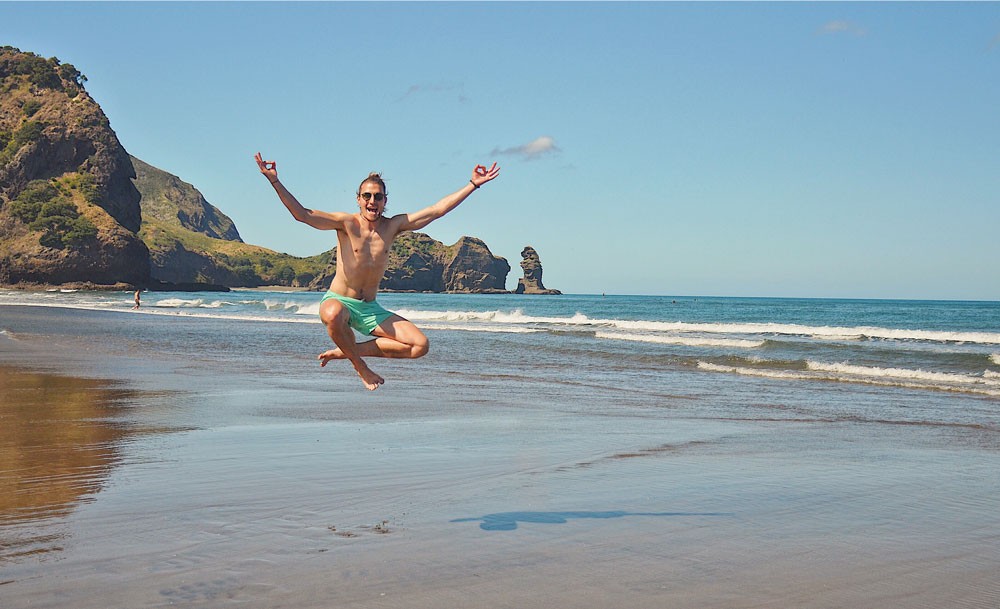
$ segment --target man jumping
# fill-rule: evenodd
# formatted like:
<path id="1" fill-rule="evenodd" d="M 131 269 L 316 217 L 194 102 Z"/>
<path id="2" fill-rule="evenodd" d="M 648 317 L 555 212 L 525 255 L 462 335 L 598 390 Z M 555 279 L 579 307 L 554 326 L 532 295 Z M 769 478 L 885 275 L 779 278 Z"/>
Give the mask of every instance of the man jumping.
<path id="1" fill-rule="evenodd" d="M 335 275 L 328 290 L 321 300 L 320 317 L 336 347 L 317 356 L 323 366 L 333 359 L 348 359 L 368 389 L 374 390 L 385 381 L 364 362 L 364 357 L 418 358 L 428 353 L 429 343 L 427 337 L 411 322 L 381 307 L 376 300 L 378 289 L 388 263 L 388 255 L 394 240 L 401 232 L 418 230 L 451 211 L 482 185 L 498 177 L 500 169 L 495 162 L 490 168 L 477 164 L 467 185 L 416 213 L 405 213 L 386 218 L 384 214 L 388 192 L 380 174 L 372 172 L 360 185 L 357 193 L 358 213 L 316 211 L 303 207 L 279 180 L 275 161 L 264 161 L 258 151 L 255 158 L 261 173 L 270 181 L 282 202 L 296 220 L 320 230 L 336 230 L 338 242 Z M 351 328 L 374 339 L 357 344 Z"/>

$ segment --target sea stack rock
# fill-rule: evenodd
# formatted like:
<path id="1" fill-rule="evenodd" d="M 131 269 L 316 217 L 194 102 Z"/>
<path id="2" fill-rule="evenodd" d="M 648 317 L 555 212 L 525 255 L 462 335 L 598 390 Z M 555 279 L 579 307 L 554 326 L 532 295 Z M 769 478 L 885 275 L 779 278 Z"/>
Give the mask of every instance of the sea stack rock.
<path id="1" fill-rule="evenodd" d="M 524 248 L 521 253 L 522 259 L 520 265 L 523 270 L 524 277 L 519 279 L 518 285 L 514 292 L 517 294 L 531 294 L 554 295 L 562 294 L 559 290 L 547 289 L 542 285 L 542 266 L 536 250 L 529 245 Z"/>

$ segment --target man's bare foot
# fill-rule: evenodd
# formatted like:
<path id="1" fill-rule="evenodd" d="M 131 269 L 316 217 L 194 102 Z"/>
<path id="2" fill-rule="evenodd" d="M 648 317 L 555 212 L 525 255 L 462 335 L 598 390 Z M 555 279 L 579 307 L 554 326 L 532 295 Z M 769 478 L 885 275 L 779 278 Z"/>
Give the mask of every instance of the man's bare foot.
<path id="1" fill-rule="evenodd" d="M 328 362 L 335 359 L 344 359 L 345 356 L 339 347 L 334 349 L 326 351 L 318 356 L 321 364 L 321 367 L 325 367 Z"/>
<path id="2" fill-rule="evenodd" d="M 385 382 L 383 378 L 369 368 L 363 361 L 359 359 L 358 363 L 354 364 L 355 369 L 365 385 L 369 390 L 373 391 Z M 318 356 L 322 368 L 330 361 L 337 359 L 347 359 L 340 348 L 337 348 L 323 353 Z"/>
<path id="3" fill-rule="evenodd" d="M 373 391 L 378 388 L 378 386 L 384 383 L 384 379 L 361 362 L 361 367 L 356 366 L 356 369 L 367 389 Z"/>

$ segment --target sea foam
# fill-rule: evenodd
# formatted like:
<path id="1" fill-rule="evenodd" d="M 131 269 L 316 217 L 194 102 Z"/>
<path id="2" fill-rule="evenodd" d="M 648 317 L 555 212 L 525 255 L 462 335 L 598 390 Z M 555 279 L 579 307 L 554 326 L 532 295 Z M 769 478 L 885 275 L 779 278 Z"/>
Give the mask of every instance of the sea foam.
<path id="1" fill-rule="evenodd" d="M 592 318 L 578 312 L 571 316 L 563 317 L 538 316 L 526 315 L 520 308 L 509 311 L 446 311 L 400 310 L 399 315 L 414 321 L 485 321 L 509 324 L 543 324 L 569 327 L 592 328 L 612 328 L 634 333 L 655 332 L 676 335 L 680 333 L 797 336 L 828 340 L 857 341 L 867 339 L 879 339 L 903 341 L 924 341 L 946 343 L 1000 344 L 1000 333 L 899 329 L 868 326 L 851 327 L 819 326 L 779 323 L 713 323 L 673 322 Z"/>
<path id="2" fill-rule="evenodd" d="M 663 334 L 637 334 L 631 333 L 596 331 L 595 338 L 663 344 L 691 346 L 750 348 L 757 348 L 763 346 L 766 341 L 760 340 L 752 340 L 717 338 L 688 337 Z"/>
<path id="3" fill-rule="evenodd" d="M 854 376 L 878 378 L 915 380 L 939 383 L 960 384 L 983 384 L 1000 387 L 1000 380 L 961 374 L 926 371 L 917 369 L 888 368 L 852 365 L 844 363 L 824 363 L 808 361 L 807 366 L 808 370 Z"/>
<path id="4" fill-rule="evenodd" d="M 284 301 L 275 301 L 267 299 L 263 299 L 262 303 L 267 311 L 287 311 L 295 314 L 300 308 L 300 304 L 298 303 L 286 300 Z M 255 301 L 244 301 L 244 304 L 251 304 Z M 317 306 L 317 312 L 318 310 L 318 303 Z"/>
<path id="5" fill-rule="evenodd" d="M 229 306 L 238 306 L 238 303 L 221 300 L 215 300 L 207 302 L 203 299 L 190 299 L 170 298 L 153 302 L 151 306 L 162 308 L 190 308 L 219 309 Z"/>
<path id="6" fill-rule="evenodd" d="M 886 369 L 838 364 L 823 364 L 816 362 L 807 362 L 808 370 L 802 371 L 720 365 L 708 362 L 698 361 L 697 368 L 708 371 L 732 373 L 748 376 L 792 380 L 812 380 L 845 382 L 916 389 L 926 389 L 979 394 L 994 397 L 1000 397 L 1000 383 L 989 378 L 901 369 Z"/>

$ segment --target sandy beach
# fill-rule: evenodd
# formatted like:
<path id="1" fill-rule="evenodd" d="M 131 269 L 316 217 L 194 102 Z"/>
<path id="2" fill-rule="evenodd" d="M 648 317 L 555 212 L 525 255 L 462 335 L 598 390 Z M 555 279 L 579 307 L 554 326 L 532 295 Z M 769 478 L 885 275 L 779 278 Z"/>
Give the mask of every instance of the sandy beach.
<path id="1" fill-rule="evenodd" d="M 360 391 L 349 374 L 319 374 L 307 359 L 280 359 L 268 370 L 224 347 L 193 361 L 194 347 L 148 348 L 146 335 L 172 323 L 179 344 L 200 338 L 175 321 L 145 317 L 130 339 L 111 337 L 123 314 L 5 307 L 0 347 L 0 603 L 4 608 L 211 607 L 656 607 L 995 607 L 1000 596 L 1000 506 L 998 433 L 990 427 L 817 420 L 804 416 L 752 418 L 714 411 L 711 404 L 735 399 L 706 389 L 699 371 L 676 380 L 678 392 L 640 399 L 597 381 L 529 384 L 485 376 L 475 385 L 433 373 L 462 357 L 462 337 L 434 334 L 440 358 L 381 366 L 393 381 L 374 395 Z M 274 332 L 308 335 L 316 328 L 289 324 Z M 280 339 L 273 336 L 242 346 L 257 352 Z"/>

